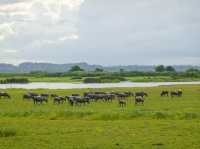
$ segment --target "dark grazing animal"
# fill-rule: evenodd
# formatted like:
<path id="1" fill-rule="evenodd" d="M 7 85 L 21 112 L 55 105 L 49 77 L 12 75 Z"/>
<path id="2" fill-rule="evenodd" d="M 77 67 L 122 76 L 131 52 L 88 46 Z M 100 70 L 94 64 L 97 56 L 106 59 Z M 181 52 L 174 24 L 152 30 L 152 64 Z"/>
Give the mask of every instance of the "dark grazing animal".
<path id="1" fill-rule="evenodd" d="M 104 101 L 108 101 L 112 102 L 115 98 L 115 94 L 110 93 L 106 93 L 104 99 Z"/>
<path id="2" fill-rule="evenodd" d="M 125 99 L 129 97 L 130 96 L 125 93 L 116 93 L 116 96 L 121 99 Z"/>
<path id="3" fill-rule="evenodd" d="M 96 92 L 93 94 L 105 94 L 105 92 Z"/>
<path id="4" fill-rule="evenodd" d="M 74 96 L 66 96 L 66 98 L 71 106 L 74 106 L 75 103 Z"/>
<path id="5" fill-rule="evenodd" d="M 56 96 L 58 97 L 54 97 L 53 101 L 55 105 L 56 103 L 59 104 L 63 104 L 66 100 L 66 98 L 62 96 Z"/>
<path id="6" fill-rule="evenodd" d="M 142 96 L 138 96 L 136 97 L 135 98 L 135 103 L 136 105 L 140 103 L 143 104 L 144 104 L 144 98 Z"/>
<path id="7" fill-rule="evenodd" d="M 49 94 L 46 93 L 42 93 L 41 96 L 48 98 L 49 98 Z"/>
<path id="8" fill-rule="evenodd" d="M 80 94 L 72 94 L 72 96 L 80 96 Z"/>
<path id="9" fill-rule="evenodd" d="M 58 95 L 56 94 L 51 94 L 50 96 L 51 98 L 58 97 Z"/>
<path id="10" fill-rule="evenodd" d="M 84 97 L 86 97 L 90 99 L 92 101 L 112 101 L 115 97 L 116 95 L 112 93 L 97 92 L 94 93 L 90 92 L 86 92 L 85 94 L 84 92 Z"/>
<path id="11" fill-rule="evenodd" d="M 178 97 L 181 97 L 183 93 L 182 90 L 178 89 L 180 90 L 175 91 L 171 91 L 170 94 L 173 99 L 174 96 Z"/>
<path id="12" fill-rule="evenodd" d="M 39 96 L 39 94 L 31 92 L 28 93 L 28 94 L 33 97 L 35 96 Z"/>
<path id="13" fill-rule="evenodd" d="M 129 97 L 134 96 L 134 93 L 129 91 L 127 92 L 123 92 Z"/>
<path id="14" fill-rule="evenodd" d="M 29 94 L 24 94 L 23 96 L 23 100 L 29 100 L 33 99 L 34 96 L 32 96 Z"/>
<path id="15" fill-rule="evenodd" d="M 122 107 L 126 106 L 127 104 L 125 100 L 120 100 L 122 99 L 118 100 L 119 106 Z"/>
<path id="16" fill-rule="evenodd" d="M 83 105 L 81 104 L 85 105 L 86 103 L 89 104 L 90 103 L 90 99 L 86 97 L 78 96 L 74 98 L 76 106 L 77 105 Z"/>
<path id="17" fill-rule="evenodd" d="M 39 94 L 31 92 L 29 92 L 23 95 L 23 100 L 30 100 L 34 98 L 35 96 L 39 96 Z"/>
<path id="18" fill-rule="evenodd" d="M 94 99 L 94 101 L 100 101 L 98 100 L 102 101 L 106 98 L 106 94 L 104 93 L 96 92 L 93 97 Z"/>
<path id="19" fill-rule="evenodd" d="M 0 92 L 0 98 L 3 98 L 1 97 L 11 99 L 11 97 L 8 93 L 4 92 Z"/>
<path id="20" fill-rule="evenodd" d="M 148 97 L 148 94 L 146 92 L 142 91 L 141 92 L 137 92 L 135 93 L 135 97 L 139 97 L 137 96 L 144 97 Z"/>
<path id="21" fill-rule="evenodd" d="M 46 97 L 42 96 L 34 96 L 33 99 L 34 104 L 42 104 L 43 102 L 48 103 L 48 99 Z"/>
<path id="22" fill-rule="evenodd" d="M 161 97 L 165 96 L 169 96 L 169 91 L 162 91 L 160 94 Z"/>
<path id="23" fill-rule="evenodd" d="M 78 96 L 66 96 L 66 97 L 68 101 L 71 106 L 78 105 L 85 105 L 86 103 L 89 104 L 90 102 L 90 98 L 86 97 Z"/>

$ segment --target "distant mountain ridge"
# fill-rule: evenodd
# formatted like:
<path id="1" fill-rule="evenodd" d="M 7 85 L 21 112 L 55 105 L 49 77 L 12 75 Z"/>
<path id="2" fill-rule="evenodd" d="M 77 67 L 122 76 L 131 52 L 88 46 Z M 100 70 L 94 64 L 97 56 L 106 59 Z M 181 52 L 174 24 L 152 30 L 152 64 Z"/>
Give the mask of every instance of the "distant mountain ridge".
<path id="1" fill-rule="evenodd" d="M 24 62 L 26 63 L 22 63 L 17 66 L 10 64 L 1 63 L 0 66 L 0 73 L 28 73 L 32 71 L 45 71 L 51 73 L 61 72 L 65 72 L 69 71 L 72 66 L 77 65 L 84 69 L 88 71 L 92 71 L 96 69 L 97 68 L 101 68 L 107 71 L 120 71 L 120 69 L 124 69 L 126 71 L 146 71 L 144 72 L 150 71 L 154 71 L 155 66 L 151 65 L 136 65 L 118 66 L 106 66 L 96 65 L 92 65 L 85 63 L 74 63 L 62 64 L 44 63 L 40 63 Z M 173 67 L 178 71 L 184 71 L 190 68 L 195 68 L 200 69 L 200 66 L 182 65 L 174 65 Z"/>

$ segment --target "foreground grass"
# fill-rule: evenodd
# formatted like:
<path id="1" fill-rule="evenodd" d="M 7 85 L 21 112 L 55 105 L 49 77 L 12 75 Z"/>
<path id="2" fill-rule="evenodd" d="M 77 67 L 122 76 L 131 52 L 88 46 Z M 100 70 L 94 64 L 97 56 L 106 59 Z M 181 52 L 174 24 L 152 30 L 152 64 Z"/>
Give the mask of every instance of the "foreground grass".
<path id="1" fill-rule="evenodd" d="M 90 105 L 78 107 L 71 107 L 67 104 L 61 105 L 53 105 L 51 100 L 48 104 L 40 105 L 35 105 L 31 102 L 26 101 L 22 101 L 21 96 L 28 91 L 20 89 L 12 89 L 6 90 L 12 95 L 13 99 L 9 101 L 1 99 L 0 102 L 0 148 L 4 149 L 8 149 L 12 148 L 17 149 L 31 149 L 60 148 L 93 149 L 132 148 L 141 149 L 139 148 L 147 149 L 156 148 L 169 149 L 173 148 L 180 149 L 190 148 L 191 149 L 200 149 L 200 85 L 185 85 L 183 86 L 144 88 L 127 88 L 105 89 L 98 89 L 101 91 L 109 91 L 113 90 L 118 91 L 131 91 L 144 90 L 148 92 L 149 96 L 146 100 L 144 106 L 135 106 L 131 98 L 129 99 L 127 108 L 120 108 L 116 102 L 108 103 L 101 102 L 95 103 L 91 103 Z M 173 90 L 177 89 L 182 88 L 185 95 L 181 98 L 176 98 L 172 99 L 167 97 L 162 98 L 159 96 L 159 92 L 164 89 Z M 82 93 L 89 90 L 85 89 L 69 90 L 42 90 L 38 89 L 33 91 L 40 93 L 44 92 L 51 93 L 56 93 L 60 95 L 69 95 L 73 93 Z M 95 91 L 94 89 L 90 89 L 90 91 Z"/>
<path id="2" fill-rule="evenodd" d="M 183 148 L 198 149 L 200 146 L 199 141 L 199 136 L 200 132 L 199 127 L 199 121 L 194 121 L 191 123 L 190 121 L 182 120 L 175 121 L 169 120 L 143 120 L 111 121 L 102 121 L 68 120 L 57 120 L 33 119 L 20 119 L 16 118 L 12 119 L 2 119 L 1 127 L 8 127 L 16 129 L 16 136 L 0 138 L 1 149 L 12 148 L 26 149 L 27 148 L 32 149 L 36 149 L 40 148 L 42 149 L 49 148 L 53 149 L 58 148 L 95 149 L 106 149 L 118 148 L 127 149 L 134 148 L 138 149 L 141 148 L 145 149 L 156 148 L 160 148 L 167 149 L 174 148 L 185 149 Z"/>

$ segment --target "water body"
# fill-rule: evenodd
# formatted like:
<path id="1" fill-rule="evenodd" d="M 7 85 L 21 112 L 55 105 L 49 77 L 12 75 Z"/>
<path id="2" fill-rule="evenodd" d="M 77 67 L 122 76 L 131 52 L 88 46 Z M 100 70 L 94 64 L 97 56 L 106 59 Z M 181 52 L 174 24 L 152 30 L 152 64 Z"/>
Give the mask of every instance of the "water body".
<path id="1" fill-rule="evenodd" d="M 132 87 L 148 87 L 165 86 L 181 85 L 192 84 L 200 84 L 200 81 L 195 81 L 197 82 L 156 82 L 138 83 L 130 82 L 112 83 L 94 83 L 90 84 L 80 83 L 49 83 L 43 82 L 24 84 L 0 84 L 0 89 L 16 88 L 29 89 L 73 89 L 90 88 L 115 88 Z"/>

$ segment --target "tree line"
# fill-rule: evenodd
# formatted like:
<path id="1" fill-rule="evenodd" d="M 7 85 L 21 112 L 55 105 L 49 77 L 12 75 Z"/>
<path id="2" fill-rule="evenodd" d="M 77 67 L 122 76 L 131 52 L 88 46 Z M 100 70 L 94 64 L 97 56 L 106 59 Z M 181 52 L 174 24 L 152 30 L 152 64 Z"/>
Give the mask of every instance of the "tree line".
<path id="1" fill-rule="evenodd" d="M 117 72 L 110 72 L 106 71 L 101 68 L 97 68 L 93 71 L 87 71 L 77 65 L 73 66 L 72 66 L 70 70 L 65 72 L 66 73 L 50 73 L 42 71 L 34 71 L 29 73 L 19 74 L 0 74 L 0 77 L 7 78 L 9 79 L 0 80 L 0 83 L 27 83 L 29 82 L 28 77 L 39 77 L 37 78 L 46 77 L 71 77 L 71 79 L 78 80 L 83 80 L 83 82 L 88 83 L 100 83 L 115 82 L 126 81 L 127 76 L 128 77 L 148 77 L 165 76 L 169 76 L 175 80 L 175 79 L 180 78 L 195 78 L 200 79 L 200 70 L 193 68 L 191 68 L 183 72 L 177 72 L 173 66 L 169 66 L 159 65 L 155 67 L 155 71 L 144 72 L 142 71 L 127 71 L 123 69 L 119 69 L 121 70 Z"/>
<path id="2" fill-rule="evenodd" d="M 9 84 L 16 83 L 14 84 L 19 83 L 21 83 L 19 84 L 24 83 L 29 83 L 29 80 L 26 78 L 5 78 L 7 79 L 2 79 L 0 80 L 0 84 Z"/>

